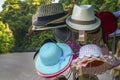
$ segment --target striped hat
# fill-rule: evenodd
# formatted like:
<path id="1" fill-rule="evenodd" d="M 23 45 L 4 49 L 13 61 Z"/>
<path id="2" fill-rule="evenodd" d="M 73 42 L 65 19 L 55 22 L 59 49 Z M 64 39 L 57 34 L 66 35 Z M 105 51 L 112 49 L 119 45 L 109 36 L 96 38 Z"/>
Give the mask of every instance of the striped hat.
<path id="1" fill-rule="evenodd" d="M 63 27 L 64 24 L 64 28 L 66 25 L 65 24 L 65 20 L 68 15 L 69 15 L 67 11 L 64 11 L 62 4 L 58 3 L 52 3 L 50 4 L 43 4 L 38 7 L 38 10 L 36 14 L 37 15 L 37 19 L 33 22 L 33 26 L 41 28 L 44 30 L 44 29 L 48 29 L 49 27 L 49 29 L 53 28 L 57 28 L 55 27 L 58 23 L 58 25 L 62 25 L 63 26 L 56 26 L 59 27 Z M 51 28 L 51 23 L 53 25 Z"/>

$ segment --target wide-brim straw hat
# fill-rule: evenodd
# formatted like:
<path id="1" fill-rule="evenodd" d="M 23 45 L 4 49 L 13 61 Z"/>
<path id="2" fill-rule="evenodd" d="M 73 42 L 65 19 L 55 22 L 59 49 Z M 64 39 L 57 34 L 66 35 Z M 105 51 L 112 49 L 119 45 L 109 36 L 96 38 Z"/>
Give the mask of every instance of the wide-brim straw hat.
<path id="1" fill-rule="evenodd" d="M 80 49 L 79 53 L 79 57 L 74 60 L 72 64 L 72 67 L 75 71 L 75 69 L 77 70 L 82 69 L 83 74 L 94 74 L 98 75 L 96 74 L 101 74 L 107 71 L 108 70 L 109 70 L 114 67 L 119 65 L 120 64 L 120 60 L 117 59 L 113 56 L 109 55 L 109 52 L 107 48 L 105 48 L 107 49 L 103 48 L 99 49 L 101 48 L 97 45 L 93 44 L 89 44 L 82 46 Z"/>
<path id="2" fill-rule="evenodd" d="M 40 28 L 44 29 L 45 26 L 45 29 L 55 28 L 60 27 L 60 26 L 61 25 L 56 26 L 52 25 L 54 26 L 49 26 L 49 24 L 60 23 L 63 23 L 64 22 L 65 25 L 65 20 L 68 16 L 69 15 L 67 11 L 64 11 L 62 4 L 58 3 L 54 3 L 50 4 L 44 4 L 39 6 L 38 8 L 38 12 L 36 13 L 37 17 L 37 19 L 33 22 L 33 26 L 37 27 L 35 28 Z M 63 24 L 61 26 L 62 28 L 63 26 Z"/>
<path id="3" fill-rule="evenodd" d="M 76 30 L 93 30 L 97 28 L 98 28 L 101 23 L 100 19 L 95 16 L 94 11 L 94 7 L 93 9 L 92 5 L 74 5 L 73 12 L 72 10 L 72 15 L 71 15 L 66 19 L 66 23 L 72 28 Z"/>
<path id="4" fill-rule="evenodd" d="M 72 62 L 73 58 L 73 53 L 71 49 L 67 44 L 63 43 L 58 43 L 48 42 L 43 45 L 41 47 L 38 52 L 38 53 L 35 58 L 35 66 L 36 70 L 39 75 L 39 76 L 47 78 L 51 78 L 59 75 L 66 71 L 70 66 Z"/>

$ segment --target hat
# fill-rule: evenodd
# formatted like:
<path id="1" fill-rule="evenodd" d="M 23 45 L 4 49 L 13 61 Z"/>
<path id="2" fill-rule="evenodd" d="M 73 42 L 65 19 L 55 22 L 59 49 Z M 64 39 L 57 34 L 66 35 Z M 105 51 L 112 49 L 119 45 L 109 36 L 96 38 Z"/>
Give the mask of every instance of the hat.
<path id="1" fill-rule="evenodd" d="M 100 19 L 101 20 L 101 24 L 103 28 L 104 33 L 103 34 L 103 38 L 104 42 L 108 44 L 108 38 L 109 34 L 113 33 L 117 28 L 118 27 L 117 23 L 117 19 L 114 15 L 113 13 L 107 11 L 105 12 L 98 12 L 97 15 Z"/>
<path id="2" fill-rule="evenodd" d="M 35 67 L 37 71 L 37 72 L 41 73 L 39 75 L 43 77 L 53 77 L 61 74 L 66 70 L 68 69 L 72 61 L 73 57 L 71 48 L 67 45 L 63 43 L 58 43 L 48 42 L 46 43 L 42 46 L 41 47 L 39 50 L 39 51 L 36 57 L 35 58 Z"/>
<path id="3" fill-rule="evenodd" d="M 117 30 L 110 34 L 109 33 L 109 37 L 113 37 L 116 36 L 116 37 L 120 36 L 120 29 L 117 29 Z"/>
<path id="4" fill-rule="evenodd" d="M 67 42 L 71 40 L 72 38 L 71 39 L 72 33 L 70 29 L 66 27 L 61 27 L 63 28 L 59 28 L 53 29 L 53 31 L 55 38 L 56 38 L 60 41 L 63 42 Z"/>
<path id="5" fill-rule="evenodd" d="M 99 19 L 99 18 L 96 17 L 94 13 L 94 7 L 93 9 L 92 5 L 75 5 L 73 9 L 72 15 L 70 16 L 66 19 L 66 23 L 72 28 L 76 30 L 93 30 L 97 28 L 98 28 L 101 23 Z"/>
<path id="6" fill-rule="evenodd" d="M 82 68 L 83 74 L 101 74 L 112 68 L 115 64 L 118 64 L 116 65 L 120 64 L 120 60 L 119 59 L 119 63 L 116 63 L 118 61 L 114 59 L 116 58 L 112 56 L 107 53 L 106 52 L 109 52 L 106 47 L 106 50 L 102 48 L 102 50 L 98 45 L 92 44 L 88 44 L 83 46 L 80 48 L 80 49 L 78 58 L 74 60 L 72 65 L 74 68 L 75 66 L 77 70 L 78 69 Z M 105 52 L 104 53 L 103 52 L 103 51 L 107 51 Z"/>
<path id="7" fill-rule="evenodd" d="M 114 16 L 117 18 L 119 18 L 120 16 L 120 10 L 118 11 L 113 12 Z"/>
<path id="8" fill-rule="evenodd" d="M 33 26 L 37 27 L 38 28 L 45 27 L 43 26 L 48 27 L 50 26 L 46 26 L 49 24 L 58 22 L 56 23 L 60 22 L 58 23 L 63 22 L 65 22 L 66 17 L 69 15 L 66 10 L 65 12 L 62 5 L 63 4 L 57 3 L 53 3 L 51 4 L 43 4 L 38 7 L 37 18 L 37 19 L 38 20 L 34 21 Z"/>

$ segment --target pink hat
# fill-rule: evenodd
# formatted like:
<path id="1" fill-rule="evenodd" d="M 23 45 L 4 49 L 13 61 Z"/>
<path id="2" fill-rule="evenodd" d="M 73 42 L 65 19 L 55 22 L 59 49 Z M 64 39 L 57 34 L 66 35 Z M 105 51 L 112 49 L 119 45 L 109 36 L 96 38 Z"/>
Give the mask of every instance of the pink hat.
<path id="1" fill-rule="evenodd" d="M 79 54 L 78 58 L 73 61 L 72 66 L 74 69 L 75 67 L 77 71 L 78 70 L 82 68 L 83 74 L 101 74 L 105 72 L 109 69 L 110 69 L 114 66 L 118 66 L 116 65 L 120 64 L 120 60 L 116 60 L 115 57 L 112 56 L 107 53 L 105 53 L 110 51 L 107 51 L 107 47 L 105 50 L 105 48 L 101 48 L 98 46 L 94 44 L 87 44 L 89 45 L 85 45 L 80 48 Z M 106 51 L 106 52 L 103 53 L 103 51 Z"/>

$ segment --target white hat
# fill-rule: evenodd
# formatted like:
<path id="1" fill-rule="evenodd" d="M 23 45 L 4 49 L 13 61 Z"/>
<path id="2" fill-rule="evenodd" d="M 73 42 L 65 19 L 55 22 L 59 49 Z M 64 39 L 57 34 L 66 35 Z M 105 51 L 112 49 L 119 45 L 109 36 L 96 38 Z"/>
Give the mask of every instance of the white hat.
<path id="1" fill-rule="evenodd" d="M 100 23 L 101 25 L 100 19 L 95 16 L 94 11 L 94 7 L 93 9 L 92 5 L 75 5 L 73 9 L 72 15 L 70 16 L 66 19 L 66 23 L 72 28 L 78 30 L 93 30 L 99 27 Z"/>

